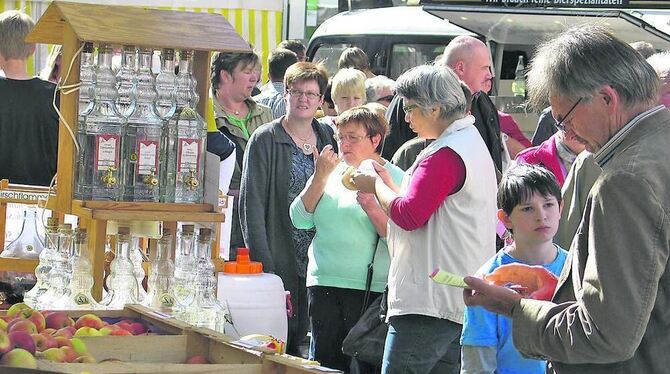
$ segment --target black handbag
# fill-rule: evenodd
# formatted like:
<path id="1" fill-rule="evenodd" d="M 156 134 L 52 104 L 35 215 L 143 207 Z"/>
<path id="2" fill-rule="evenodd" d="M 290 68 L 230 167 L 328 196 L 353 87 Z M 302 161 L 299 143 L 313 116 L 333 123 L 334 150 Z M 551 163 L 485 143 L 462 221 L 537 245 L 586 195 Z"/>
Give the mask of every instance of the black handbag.
<path id="1" fill-rule="evenodd" d="M 372 259 L 368 266 L 365 295 L 361 316 L 357 322 L 349 332 L 343 341 L 342 348 L 343 353 L 354 358 L 372 365 L 380 367 L 382 363 L 385 341 L 388 330 L 388 326 L 385 321 L 387 306 L 387 297 L 388 287 L 385 288 L 384 293 L 371 302 L 369 301 L 373 272 L 374 259 L 376 251 L 376 247 Z"/>

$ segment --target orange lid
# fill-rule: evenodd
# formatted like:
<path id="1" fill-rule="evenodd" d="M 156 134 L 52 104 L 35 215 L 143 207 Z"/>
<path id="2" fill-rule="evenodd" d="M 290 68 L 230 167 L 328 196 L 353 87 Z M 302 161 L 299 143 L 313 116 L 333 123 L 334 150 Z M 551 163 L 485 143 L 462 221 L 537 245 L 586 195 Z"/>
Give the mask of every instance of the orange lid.
<path id="1" fill-rule="evenodd" d="M 258 262 L 250 261 L 249 250 L 248 248 L 238 248 L 237 253 L 236 261 L 229 261 L 225 262 L 224 267 L 224 273 L 229 274 L 258 274 L 263 272 L 262 262 Z"/>

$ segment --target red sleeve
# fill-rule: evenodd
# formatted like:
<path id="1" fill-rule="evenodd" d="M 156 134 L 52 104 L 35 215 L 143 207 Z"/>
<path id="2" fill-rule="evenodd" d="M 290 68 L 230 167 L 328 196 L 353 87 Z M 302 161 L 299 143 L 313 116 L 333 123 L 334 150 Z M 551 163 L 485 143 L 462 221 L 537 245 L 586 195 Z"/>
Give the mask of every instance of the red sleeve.
<path id="1" fill-rule="evenodd" d="M 460 156 L 449 147 L 442 149 L 427 157 L 418 164 L 411 177 L 406 195 L 394 199 L 390 205 L 390 217 L 399 227 L 409 231 L 417 229 L 424 225 L 447 197 L 459 191 L 465 182 L 466 171 L 464 163 Z"/>
<path id="2" fill-rule="evenodd" d="M 517 141 L 526 147 L 531 147 L 532 145 L 531 141 L 527 139 L 520 129 L 518 125 L 512 116 L 508 114 L 502 112 L 498 112 L 499 116 L 499 120 L 501 131 Z"/>

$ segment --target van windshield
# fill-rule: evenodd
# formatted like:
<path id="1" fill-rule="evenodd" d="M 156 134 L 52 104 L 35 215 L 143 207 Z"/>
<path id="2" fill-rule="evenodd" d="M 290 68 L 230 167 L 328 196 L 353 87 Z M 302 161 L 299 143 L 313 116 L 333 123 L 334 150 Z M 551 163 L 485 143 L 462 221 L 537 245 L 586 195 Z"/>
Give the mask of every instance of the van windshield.
<path id="1" fill-rule="evenodd" d="M 316 51 L 312 60 L 312 61 L 316 62 L 323 61 L 326 69 L 331 77 L 333 75 L 338 71 L 338 61 L 341 54 L 344 50 L 353 45 L 349 43 L 335 43 L 333 44 L 324 44 L 320 46 Z"/>
<path id="2" fill-rule="evenodd" d="M 390 74 L 392 79 L 396 79 L 400 75 L 409 69 L 416 66 L 432 62 L 443 53 L 446 44 L 428 44 L 412 43 L 410 44 L 394 44 L 390 58 Z"/>

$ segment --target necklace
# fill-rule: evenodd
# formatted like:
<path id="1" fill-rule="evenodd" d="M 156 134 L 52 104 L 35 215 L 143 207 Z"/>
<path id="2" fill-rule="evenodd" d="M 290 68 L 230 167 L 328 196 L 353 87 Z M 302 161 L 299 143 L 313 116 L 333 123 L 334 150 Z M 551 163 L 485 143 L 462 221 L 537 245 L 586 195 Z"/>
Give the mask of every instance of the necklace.
<path id="1" fill-rule="evenodd" d="M 312 131 L 311 133 L 304 138 L 292 133 L 289 129 L 288 125 L 285 121 L 283 126 L 286 131 L 291 137 L 299 139 L 302 143 L 302 149 L 303 153 L 307 155 L 311 155 L 313 152 L 315 147 L 311 142 L 310 144 L 309 139 L 313 133 Z"/>

